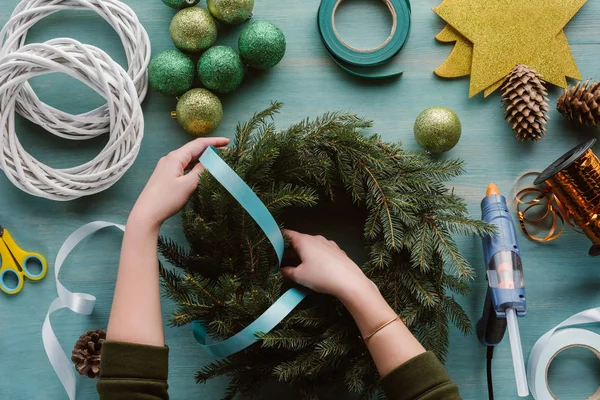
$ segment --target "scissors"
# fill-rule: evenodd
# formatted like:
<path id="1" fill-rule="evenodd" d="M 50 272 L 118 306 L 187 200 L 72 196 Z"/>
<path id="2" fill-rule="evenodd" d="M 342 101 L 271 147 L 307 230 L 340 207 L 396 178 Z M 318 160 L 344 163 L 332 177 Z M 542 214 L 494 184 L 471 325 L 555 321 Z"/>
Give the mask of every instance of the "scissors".
<path id="1" fill-rule="evenodd" d="M 21 249 L 12 238 L 8 231 L 0 225 L 0 289 L 6 293 L 12 295 L 20 292 L 23 287 L 25 277 L 31 280 L 36 281 L 43 279 L 48 271 L 47 263 L 43 256 L 37 253 L 27 252 Z"/>

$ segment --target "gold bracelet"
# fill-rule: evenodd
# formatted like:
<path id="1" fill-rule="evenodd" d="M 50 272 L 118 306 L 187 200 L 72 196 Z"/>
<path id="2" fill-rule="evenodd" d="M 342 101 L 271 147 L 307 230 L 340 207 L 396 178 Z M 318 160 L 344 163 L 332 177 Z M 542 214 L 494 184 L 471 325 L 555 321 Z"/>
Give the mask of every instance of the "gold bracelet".
<path id="1" fill-rule="evenodd" d="M 370 339 L 377 333 L 389 325 L 395 322 L 396 321 L 400 320 L 400 316 L 396 316 L 396 317 L 387 322 L 386 322 L 373 331 L 373 332 L 364 338 L 365 343 L 366 342 Z"/>

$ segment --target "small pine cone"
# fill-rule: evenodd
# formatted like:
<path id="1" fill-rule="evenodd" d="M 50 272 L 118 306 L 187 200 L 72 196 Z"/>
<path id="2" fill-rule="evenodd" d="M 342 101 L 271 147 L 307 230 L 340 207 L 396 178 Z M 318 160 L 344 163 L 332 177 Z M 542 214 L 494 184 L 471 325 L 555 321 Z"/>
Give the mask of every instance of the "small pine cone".
<path id="1" fill-rule="evenodd" d="M 80 336 L 73 349 L 71 358 L 79 374 L 94 379 L 99 376 L 100 366 L 100 359 L 102 344 L 106 338 L 106 332 L 100 328 L 96 330 L 91 330 Z"/>
<path id="2" fill-rule="evenodd" d="M 597 127 L 600 122 L 600 82 L 592 82 L 588 80 L 584 82 L 581 82 L 574 86 L 570 86 L 559 99 L 557 104 L 557 108 L 560 113 L 566 115 L 567 119 L 571 121 L 575 120 L 581 124 Z"/>
<path id="3" fill-rule="evenodd" d="M 501 88 L 502 94 L 502 102 L 505 109 L 505 118 L 511 128 L 515 131 L 517 139 L 522 140 L 531 140 L 536 141 L 541 139 L 545 135 L 547 123 L 549 119 L 548 113 L 549 109 L 549 104 L 548 93 L 541 75 L 534 70 L 524 65 L 518 64 L 507 77 Z"/>

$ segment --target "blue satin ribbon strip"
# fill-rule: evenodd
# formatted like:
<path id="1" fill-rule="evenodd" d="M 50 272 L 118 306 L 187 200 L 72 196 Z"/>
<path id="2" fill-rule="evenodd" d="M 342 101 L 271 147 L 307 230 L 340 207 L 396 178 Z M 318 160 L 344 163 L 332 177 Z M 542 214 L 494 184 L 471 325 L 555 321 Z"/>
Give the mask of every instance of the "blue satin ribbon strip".
<path id="1" fill-rule="evenodd" d="M 285 293 L 257 319 L 237 334 L 223 341 L 216 343 L 211 343 L 203 321 L 196 321 L 192 323 L 194 337 L 207 352 L 215 357 L 226 357 L 247 348 L 258 340 L 258 333 L 268 333 L 278 325 L 305 297 L 306 293 L 293 287 Z M 217 152 L 213 147 L 209 147 L 200 158 L 200 162 L 206 169 L 240 204 L 256 222 L 266 235 L 273 246 L 280 264 L 283 256 L 284 246 L 284 240 L 278 225 L 266 207 L 246 183 L 218 156 Z"/>

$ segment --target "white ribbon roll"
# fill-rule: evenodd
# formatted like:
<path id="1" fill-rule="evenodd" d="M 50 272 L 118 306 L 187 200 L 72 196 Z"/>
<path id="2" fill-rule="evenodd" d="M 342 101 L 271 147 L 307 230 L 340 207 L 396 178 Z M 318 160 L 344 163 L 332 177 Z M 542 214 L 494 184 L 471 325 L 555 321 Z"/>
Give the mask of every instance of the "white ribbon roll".
<path id="1" fill-rule="evenodd" d="M 83 315 L 90 315 L 93 311 L 96 299 L 93 295 L 82 293 L 74 293 L 70 291 L 61 284 L 59 280 L 59 274 L 64 261 L 75 247 L 86 238 L 98 231 L 108 227 L 114 227 L 119 229 L 124 232 L 125 226 L 108 222 L 96 221 L 83 226 L 68 237 L 61 247 L 57 255 L 55 263 L 55 276 L 58 296 L 51 304 L 45 319 L 42 329 L 42 338 L 45 350 L 49 360 L 54 370 L 68 395 L 70 400 L 74 400 L 76 396 L 76 379 L 73 365 L 69 358 L 60 345 L 51 325 L 50 320 L 51 315 L 56 311 L 64 308 L 68 308 L 75 313 Z"/>
<path id="2" fill-rule="evenodd" d="M 528 360 L 527 371 L 529 387 L 533 396 L 536 400 L 550 400 L 557 399 L 550 390 L 547 379 L 548 368 L 555 357 L 561 352 L 566 349 L 576 347 L 584 347 L 592 350 L 600 359 L 600 335 L 588 330 L 577 328 L 571 328 L 574 326 L 600 322 L 600 307 L 581 312 L 569 318 L 549 331 L 536 342 L 531 352 Z M 587 400 L 600 400 L 600 389 Z"/>

